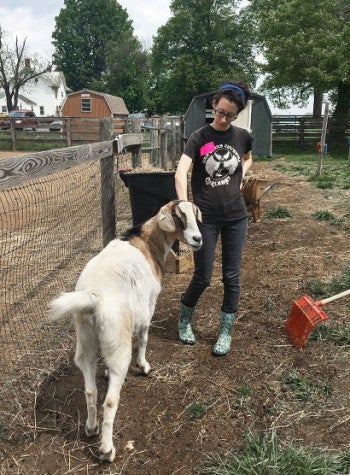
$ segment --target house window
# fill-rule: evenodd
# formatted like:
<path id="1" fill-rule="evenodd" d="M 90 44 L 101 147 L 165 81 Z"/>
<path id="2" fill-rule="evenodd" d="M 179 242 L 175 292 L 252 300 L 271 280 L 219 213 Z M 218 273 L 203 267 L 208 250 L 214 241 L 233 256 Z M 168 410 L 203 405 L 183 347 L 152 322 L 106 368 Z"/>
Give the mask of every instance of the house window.
<path id="1" fill-rule="evenodd" d="M 81 97 L 81 111 L 84 112 L 91 112 L 91 99 L 90 94 L 82 94 Z"/>
<path id="2" fill-rule="evenodd" d="M 2 106 L 1 108 L 1 112 L 4 113 L 8 112 L 7 111 L 7 107 L 6 106 Z"/>
<path id="3" fill-rule="evenodd" d="M 41 116 L 45 115 L 44 110 L 44 106 L 40 106 L 40 110 L 39 108 L 40 112 L 39 112 Z"/>

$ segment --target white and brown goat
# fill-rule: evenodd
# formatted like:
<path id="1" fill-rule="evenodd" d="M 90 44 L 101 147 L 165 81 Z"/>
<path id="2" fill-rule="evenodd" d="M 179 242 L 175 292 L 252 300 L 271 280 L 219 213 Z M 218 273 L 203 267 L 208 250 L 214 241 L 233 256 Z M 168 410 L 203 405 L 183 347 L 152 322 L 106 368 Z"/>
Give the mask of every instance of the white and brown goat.
<path id="1" fill-rule="evenodd" d="M 137 364 L 144 374 L 148 374 L 151 368 L 145 357 L 149 328 L 157 299 L 161 289 L 161 280 L 167 255 L 176 238 L 185 243 L 193 250 L 199 249 L 203 241 L 197 225 L 200 211 L 191 202 L 174 200 L 162 207 L 157 215 L 147 221 L 142 225 L 127 232 L 124 238 L 111 241 L 101 252 L 89 261 L 79 277 L 74 292 L 64 293 L 50 303 L 50 318 L 54 320 L 66 316 L 74 316 L 77 338 L 75 362 L 84 375 L 87 416 L 85 431 L 88 436 L 93 436 L 99 433 L 96 404 L 97 398 L 96 373 L 98 353 L 100 348 L 109 372 L 109 381 L 107 394 L 104 403 L 104 411 L 100 449 L 100 459 L 112 462 L 115 456 L 115 448 L 113 444 L 113 424 L 118 406 L 121 388 L 127 373 L 132 354 L 132 335 L 136 333 L 138 340 Z"/>

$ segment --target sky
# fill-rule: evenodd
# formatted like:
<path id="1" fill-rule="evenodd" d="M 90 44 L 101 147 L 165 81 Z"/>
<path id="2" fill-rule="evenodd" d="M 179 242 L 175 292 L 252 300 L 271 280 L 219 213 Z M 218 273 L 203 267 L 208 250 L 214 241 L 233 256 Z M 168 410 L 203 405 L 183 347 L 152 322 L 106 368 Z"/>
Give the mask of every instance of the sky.
<path id="1" fill-rule="evenodd" d="M 26 36 L 28 48 L 32 52 L 38 53 L 45 58 L 50 58 L 53 49 L 51 43 L 51 35 L 55 27 L 55 18 L 59 13 L 64 4 L 64 0 L 0 0 L 0 23 L 3 29 L 9 34 L 8 41 L 10 44 L 14 44 L 16 36 L 22 41 Z M 126 9 L 130 19 L 133 21 L 134 33 L 146 46 L 150 46 L 152 42 L 152 36 L 156 34 L 159 27 L 166 23 L 170 15 L 170 0 L 118 0 L 119 4 Z"/>
<path id="2" fill-rule="evenodd" d="M 6 42 L 11 45 L 15 44 L 16 35 L 21 43 L 26 38 L 28 50 L 33 54 L 37 54 L 44 59 L 51 59 L 53 48 L 51 44 L 51 35 L 55 27 L 55 18 L 59 13 L 64 4 L 64 0 L 0 0 L 0 23 L 3 29 L 7 33 Z M 134 33 L 140 40 L 144 46 L 150 47 L 152 43 L 152 37 L 157 34 L 158 28 L 166 23 L 170 16 L 170 0 L 118 0 L 119 4 L 126 9 L 129 17 L 133 23 Z M 306 108 L 301 109 L 293 107 L 287 111 L 279 111 L 270 104 L 272 114 L 285 113 L 298 114 L 311 113 L 312 109 L 311 104 Z"/>

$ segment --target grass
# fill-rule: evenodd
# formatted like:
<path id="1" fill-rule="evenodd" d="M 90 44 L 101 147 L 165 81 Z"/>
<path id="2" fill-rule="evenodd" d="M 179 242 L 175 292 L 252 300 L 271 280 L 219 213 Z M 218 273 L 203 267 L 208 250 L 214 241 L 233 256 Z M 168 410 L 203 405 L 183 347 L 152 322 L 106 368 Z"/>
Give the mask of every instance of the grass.
<path id="1" fill-rule="evenodd" d="M 296 399 L 304 401 L 308 401 L 314 397 L 316 398 L 321 397 L 329 397 L 332 391 L 332 390 L 329 384 L 323 381 L 319 380 L 311 380 L 304 377 L 297 372 L 293 371 L 289 371 L 285 376 L 284 381 L 285 385 L 292 393 Z"/>
<path id="2" fill-rule="evenodd" d="M 202 475 L 206 474 L 215 475 L 316 475 L 344 474 L 350 473 L 350 452 L 329 453 L 325 450 L 314 447 L 300 447 L 292 443 L 282 444 L 279 439 L 275 430 L 260 435 L 248 434 L 244 446 L 236 451 L 231 451 L 224 454 L 219 453 L 207 455 L 207 459 L 203 468 L 198 472 Z"/>
<path id="3" fill-rule="evenodd" d="M 322 340 L 326 340 L 333 343 L 338 346 L 350 346 L 350 328 L 346 327 L 332 325 L 326 324 L 320 324 L 314 328 L 309 337 L 309 340 L 313 341 Z"/>
<path id="4" fill-rule="evenodd" d="M 350 189 L 350 168 L 348 164 L 347 154 L 333 155 L 326 155 L 323 161 L 320 177 L 316 175 L 318 158 L 316 154 L 311 154 L 301 153 L 299 154 L 287 154 L 283 156 L 285 162 L 277 164 L 275 168 L 284 173 L 294 176 L 304 175 L 307 180 L 311 182 L 317 187 L 321 189 Z"/>
<path id="5" fill-rule="evenodd" d="M 319 299 L 325 297 L 329 297 L 336 294 L 346 290 L 350 288 L 350 264 L 348 264 L 342 271 L 340 275 L 329 280 L 324 281 L 317 279 L 311 279 L 307 281 L 304 286 L 305 290 L 314 298 Z"/>
<path id="6" fill-rule="evenodd" d="M 344 291 L 350 288 L 350 263 L 342 271 L 339 276 L 338 276 L 326 281 L 315 279 L 308 280 L 304 286 L 306 291 L 315 299 L 326 298 Z M 350 328 L 342 326 L 336 326 L 328 324 L 320 324 L 314 328 L 309 337 L 310 340 L 326 340 L 340 346 L 350 346 Z"/>
<path id="7" fill-rule="evenodd" d="M 273 299 L 269 295 L 267 298 L 264 306 L 267 311 L 272 312 L 276 307 L 276 305 Z"/>
<path id="8" fill-rule="evenodd" d="M 237 387 L 234 392 L 237 397 L 240 398 L 247 398 L 251 397 L 253 393 L 252 389 L 248 386 L 244 385 L 241 385 Z"/>
<path id="9" fill-rule="evenodd" d="M 343 219 L 338 217 L 333 213 L 327 210 L 319 210 L 313 214 L 313 216 L 316 220 L 329 222 L 332 225 L 338 226 L 344 221 Z"/>
<path id="10" fill-rule="evenodd" d="M 206 405 L 202 403 L 198 402 L 194 402 L 187 406 L 185 411 L 190 418 L 195 419 L 200 419 L 204 417 L 206 415 L 207 411 Z"/>
<path id="11" fill-rule="evenodd" d="M 282 206 L 278 206 L 268 210 L 265 214 L 265 216 L 270 219 L 276 219 L 283 218 L 292 219 L 293 215 L 291 211 L 287 208 Z"/>

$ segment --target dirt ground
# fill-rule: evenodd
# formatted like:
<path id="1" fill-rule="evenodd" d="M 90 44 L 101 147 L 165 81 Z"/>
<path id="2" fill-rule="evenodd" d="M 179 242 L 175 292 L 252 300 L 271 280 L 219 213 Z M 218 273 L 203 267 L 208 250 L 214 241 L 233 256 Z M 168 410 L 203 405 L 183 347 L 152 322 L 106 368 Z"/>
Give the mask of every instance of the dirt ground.
<path id="1" fill-rule="evenodd" d="M 282 442 L 292 442 L 336 450 L 349 449 L 350 393 L 350 348 L 337 346 L 328 340 L 308 341 L 302 350 L 297 350 L 288 339 L 284 326 L 294 301 L 305 294 L 304 285 L 308 279 L 326 280 L 337 276 L 350 261 L 349 216 L 350 190 L 318 190 L 301 176 L 291 177 L 278 172 L 277 165 L 283 162 L 282 158 L 273 162 L 258 162 L 254 164 L 254 175 L 271 180 L 276 185 L 261 198 L 262 220 L 256 224 L 250 215 L 249 231 L 242 268 L 242 289 L 239 318 L 235 325 L 231 352 L 227 357 L 216 358 L 210 353 L 217 334 L 222 293 L 220 261 L 220 248 L 211 286 L 204 294 L 196 310 L 194 324 L 197 342 L 193 347 L 182 345 L 177 338 L 177 319 L 180 295 L 191 278 L 191 271 L 181 274 L 166 274 L 150 332 L 148 358 L 153 370 L 149 377 L 140 376 L 132 363 L 122 390 L 120 404 L 114 427 L 114 436 L 117 453 L 114 464 L 100 464 L 97 458 L 98 438 L 87 439 L 84 433 L 86 412 L 82 375 L 74 365 L 72 350 L 58 369 L 43 382 L 28 404 L 28 414 L 14 419 L 0 440 L 0 474 L 5 475 L 16 474 L 61 475 L 65 474 L 186 475 L 199 473 L 207 454 L 238 449 L 243 444 L 245 435 L 275 429 Z M 297 399 L 286 383 L 286 375 L 293 370 L 308 380 L 321 381 L 331 388 L 326 394 L 316 392 L 309 400 L 303 401 Z M 332 325 L 348 326 L 349 299 L 345 298 L 327 305 L 325 309 Z M 311 215 L 316 211 L 328 209 L 338 216 L 347 216 L 340 227 L 318 221 Z M 277 206 L 287 207 L 293 214 L 293 219 L 268 219 L 263 213 Z M 100 410 L 106 388 L 102 363 L 98 375 Z M 200 415 L 189 409 L 193 403 L 204 410 Z"/>

